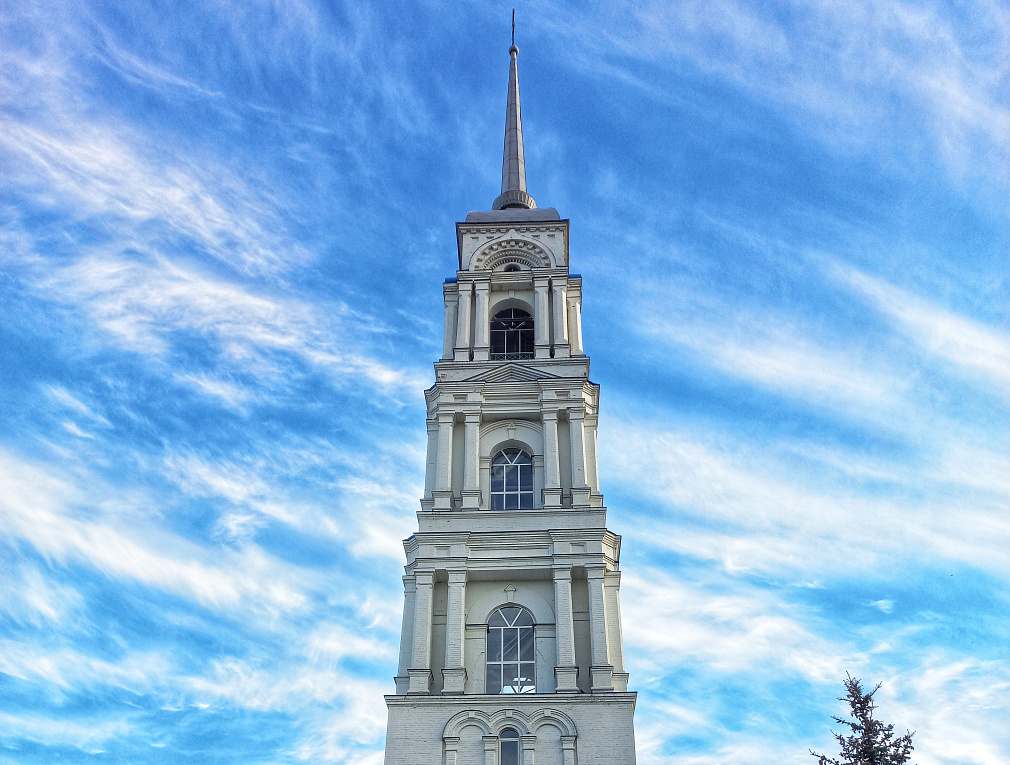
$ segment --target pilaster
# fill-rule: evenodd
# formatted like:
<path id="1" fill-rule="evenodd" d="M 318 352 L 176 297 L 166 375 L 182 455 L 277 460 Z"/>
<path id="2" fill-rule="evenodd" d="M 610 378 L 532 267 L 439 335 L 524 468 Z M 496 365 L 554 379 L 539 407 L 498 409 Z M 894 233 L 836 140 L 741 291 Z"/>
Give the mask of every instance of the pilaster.
<path id="1" fill-rule="evenodd" d="M 561 736 L 563 759 L 563 765 L 576 765 L 576 736 Z"/>
<path id="2" fill-rule="evenodd" d="M 571 455 L 572 481 L 572 504 L 577 507 L 589 505 L 591 490 L 586 481 L 586 458 L 584 442 L 584 410 L 580 408 L 568 409 Z"/>
<path id="3" fill-rule="evenodd" d="M 427 695 L 430 691 L 432 676 L 430 665 L 431 628 L 433 600 L 434 571 L 416 571 L 415 575 L 416 593 L 413 626 L 413 650 L 412 665 L 408 672 L 409 680 L 408 695 Z"/>
<path id="4" fill-rule="evenodd" d="M 414 576 L 403 576 L 404 590 L 404 602 L 402 616 L 400 646 L 397 675 L 394 680 L 397 694 L 402 695 L 407 693 L 409 685 L 409 676 L 408 671 L 411 665 L 413 657 L 413 627 L 416 589 Z"/>
<path id="5" fill-rule="evenodd" d="M 540 359 L 550 358 L 550 328 L 549 295 L 549 279 L 545 277 L 534 278 L 534 324 L 535 358 Z"/>
<path id="6" fill-rule="evenodd" d="M 472 283 L 467 282 L 459 284 L 457 322 L 457 327 L 454 351 L 454 360 L 459 361 L 470 361 L 470 351 L 472 311 Z"/>
<path id="7" fill-rule="evenodd" d="M 448 571 L 448 596 L 446 630 L 445 667 L 443 671 L 443 695 L 463 694 L 466 678 L 463 655 L 465 640 L 465 594 L 467 573 L 465 569 Z"/>
<path id="8" fill-rule="evenodd" d="M 490 327 L 489 306 L 490 280 L 485 279 L 475 282 L 474 346 L 473 351 L 473 360 L 478 361 L 486 361 L 489 357 L 489 333 Z"/>
<path id="9" fill-rule="evenodd" d="M 445 311 L 443 347 L 442 360 L 453 360 L 457 325 L 457 318 L 459 298 L 458 285 L 454 283 L 445 283 L 443 287 Z"/>
<path id="10" fill-rule="evenodd" d="M 619 598 L 619 588 L 621 576 L 620 571 L 606 571 L 604 581 L 605 602 L 607 618 L 608 644 L 610 663 L 613 667 L 613 678 L 614 690 L 618 692 L 626 692 L 629 678 L 624 666 L 622 627 Z"/>
<path id="11" fill-rule="evenodd" d="M 555 611 L 558 666 L 554 667 L 558 693 L 578 693 L 577 683 L 578 669 L 575 660 L 574 624 L 572 602 L 572 575 L 570 566 L 555 566 L 553 572 L 555 595 Z"/>
<path id="12" fill-rule="evenodd" d="M 612 667 L 609 660 L 606 604 L 604 593 L 604 584 L 605 570 L 603 566 L 586 567 L 589 593 L 591 650 L 591 684 L 592 692 L 613 692 Z"/>
<path id="13" fill-rule="evenodd" d="M 463 509 L 478 509 L 482 504 L 482 497 L 479 482 L 479 432 L 481 416 L 479 412 L 468 412 L 465 416 L 464 451 L 464 480 L 461 499 Z"/>
<path id="14" fill-rule="evenodd" d="M 558 449 L 558 430 L 557 426 L 558 414 L 557 410 L 543 410 L 542 415 L 544 446 L 544 477 L 543 504 L 545 508 L 552 507 L 560 507 L 562 491 L 560 481 L 560 473 Z"/>
<path id="15" fill-rule="evenodd" d="M 445 756 L 445 765 L 458 765 L 458 757 L 459 737 L 443 737 L 443 741 Z"/>
<path id="16" fill-rule="evenodd" d="M 568 302 L 568 317 L 569 339 L 572 356 L 580 356 L 584 355 L 582 340 L 581 309 L 581 289 L 574 290 L 569 287 Z"/>
<path id="17" fill-rule="evenodd" d="M 484 747 L 484 758 L 483 765 L 496 765 L 497 759 L 498 740 L 497 736 L 483 736 L 482 739 Z"/>
<path id="18" fill-rule="evenodd" d="M 438 442 L 438 421 L 434 418 L 426 419 L 427 437 L 426 462 L 425 477 L 425 486 L 424 499 L 430 500 L 435 486 L 437 466 Z"/>
<path id="19" fill-rule="evenodd" d="M 436 474 L 435 487 L 432 493 L 434 510 L 451 510 L 453 497 L 451 485 L 452 475 L 452 450 L 454 414 L 450 412 L 441 412 L 438 416 L 438 444 L 436 464 Z"/>
<path id="20" fill-rule="evenodd" d="M 554 358 L 564 358 L 570 356 L 567 310 L 567 282 L 562 280 L 554 280 L 552 284 L 553 300 L 553 352 Z"/>
<path id="21" fill-rule="evenodd" d="M 536 735 L 524 735 L 520 736 L 521 754 L 521 761 L 522 765 L 535 765 L 535 755 Z"/>

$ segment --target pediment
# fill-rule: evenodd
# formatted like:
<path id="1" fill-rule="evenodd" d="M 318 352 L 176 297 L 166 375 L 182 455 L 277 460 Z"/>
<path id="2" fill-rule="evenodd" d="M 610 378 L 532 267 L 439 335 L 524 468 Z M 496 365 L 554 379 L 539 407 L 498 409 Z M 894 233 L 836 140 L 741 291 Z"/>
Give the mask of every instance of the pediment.
<path id="1" fill-rule="evenodd" d="M 542 379 L 557 378 L 557 375 L 538 370 L 514 362 L 510 362 L 486 371 L 465 380 L 469 382 L 535 382 Z"/>

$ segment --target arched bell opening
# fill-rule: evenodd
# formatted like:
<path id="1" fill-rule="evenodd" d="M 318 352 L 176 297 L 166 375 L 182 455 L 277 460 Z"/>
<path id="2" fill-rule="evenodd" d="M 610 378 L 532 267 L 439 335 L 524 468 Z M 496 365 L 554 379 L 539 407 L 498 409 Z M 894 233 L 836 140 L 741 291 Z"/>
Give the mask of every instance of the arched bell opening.
<path id="1" fill-rule="evenodd" d="M 534 358 L 534 319 L 528 312 L 520 308 L 504 308 L 496 313 L 490 322 L 490 360 L 497 361 L 530 360 Z"/>

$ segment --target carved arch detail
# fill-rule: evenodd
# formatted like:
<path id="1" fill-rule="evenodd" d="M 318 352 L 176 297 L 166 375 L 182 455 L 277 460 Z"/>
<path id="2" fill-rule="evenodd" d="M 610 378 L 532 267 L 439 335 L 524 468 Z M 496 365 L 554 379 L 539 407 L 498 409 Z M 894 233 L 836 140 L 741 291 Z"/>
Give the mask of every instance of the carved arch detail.
<path id="1" fill-rule="evenodd" d="M 575 722 L 566 714 L 557 709 L 541 708 L 528 715 L 519 710 L 511 709 L 502 709 L 489 714 L 481 710 L 463 710 L 449 719 L 443 730 L 443 739 L 458 738 L 463 728 L 470 726 L 475 726 L 481 729 L 484 735 L 499 735 L 505 728 L 513 728 L 523 735 L 529 735 L 545 724 L 550 724 L 558 728 L 563 736 L 577 736 Z"/>
<path id="2" fill-rule="evenodd" d="M 506 267 L 510 265 L 517 266 L 521 269 L 546 268 L 557 267 L 556 260 L 552 252 L 537 242 L 523 238 L 512 230 L 503 237 L 488 243 L 476 251 L 470 260 L 470 270 L 493 270 Z"/>

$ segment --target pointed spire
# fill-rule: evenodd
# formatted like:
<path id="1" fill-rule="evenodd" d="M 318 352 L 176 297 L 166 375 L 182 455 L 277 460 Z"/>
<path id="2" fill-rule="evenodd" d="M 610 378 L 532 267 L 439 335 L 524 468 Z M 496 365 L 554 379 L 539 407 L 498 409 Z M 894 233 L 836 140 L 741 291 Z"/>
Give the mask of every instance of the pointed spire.
<path id="1" fill-rule="evenodd" d="M 526 181 L 517 64 L 518 49 L 514 43 L 514 25 L 513 27 L 513 43 L 509 50 L 511 57 L 503 157 L 501 194 L 493 203 L 492 209 L 497 210 L 514 208 L 525 209 L 536 209 L 536 203 L 526 191 Z"/>

